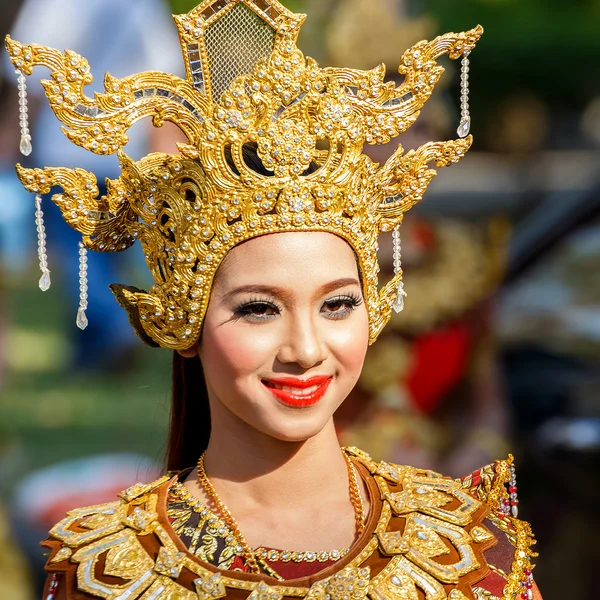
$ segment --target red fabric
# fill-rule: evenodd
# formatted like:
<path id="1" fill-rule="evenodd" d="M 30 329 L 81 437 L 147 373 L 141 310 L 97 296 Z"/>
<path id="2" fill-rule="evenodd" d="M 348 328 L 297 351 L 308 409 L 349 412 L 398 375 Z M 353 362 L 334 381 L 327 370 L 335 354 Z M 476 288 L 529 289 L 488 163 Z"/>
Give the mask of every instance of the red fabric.
<path id="1" fill-rule="evenodd" d="M 495 572 L 491 572 L 490 574 L 477 584 L 477 587 L 481 587 L 492 594 L 498 598 L 503 598 L 503 590 L 507 582 L 506 579 L 499 574 Z"/>
<path id="2" fill-rule="evenodd" d="M 455 386 L 459 383 L 467 367 L 472 340 L 471 332 L 466 322 L 458 322 L 446 328 L 416 338 L 413 344 L 413 368 L 406 378 L 406 383 L 415 408 L 425 415 L 434 411 L 443 397 Z"/>

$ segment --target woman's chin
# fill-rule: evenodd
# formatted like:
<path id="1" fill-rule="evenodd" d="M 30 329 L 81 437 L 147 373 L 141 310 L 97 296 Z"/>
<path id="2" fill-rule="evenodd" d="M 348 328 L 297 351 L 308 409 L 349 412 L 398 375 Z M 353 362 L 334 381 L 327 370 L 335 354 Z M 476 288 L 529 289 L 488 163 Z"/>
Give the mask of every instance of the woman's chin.
<path id="1" fill-rule="evenodd" d="M 292 417 L 279 419 L 275 422 L 271 421 L 267 427 L 261 428 L 263 432 L 278 440 L 283 442 L 296 443 L 304 442 L 318 435 L 326 426 L 331 420 L 331 414 L 326 418 L 319 418 L 315 415 L 311 418 L 300 419 Z"/>

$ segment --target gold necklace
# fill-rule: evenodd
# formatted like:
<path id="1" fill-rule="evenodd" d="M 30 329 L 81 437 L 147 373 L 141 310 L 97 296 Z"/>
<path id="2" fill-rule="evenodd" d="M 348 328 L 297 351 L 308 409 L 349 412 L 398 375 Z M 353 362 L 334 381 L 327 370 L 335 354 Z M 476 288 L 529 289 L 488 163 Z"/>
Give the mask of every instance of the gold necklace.
<path id="1" fill-rule="evenodd" d="M 214 505 L 242 548 L 242 553 L 248 566 L 252 572 L 261 573 L 254 551 L 250 547 L 240 530 L 238 525 L 230 511 L 220 498 L 214 487 L 207 476 L 204 465 L 205 452 L 198 458 L 197 469 L 198 479 L 203 489 Z M 349 488 L 350 498 L 354 509 L 357 535 L 361 534 L 365 527 L 364 518 L 364 506 L 360 492 L 356 471 L 350 457 L 344 452 L 342 452 L 347 464 L 349 475 Z"/>

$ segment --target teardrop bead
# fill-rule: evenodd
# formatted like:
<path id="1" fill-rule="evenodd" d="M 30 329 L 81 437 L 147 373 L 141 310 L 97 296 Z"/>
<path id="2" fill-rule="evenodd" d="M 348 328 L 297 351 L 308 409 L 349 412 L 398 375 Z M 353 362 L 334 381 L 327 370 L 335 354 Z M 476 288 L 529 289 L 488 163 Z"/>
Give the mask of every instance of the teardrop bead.
<path id="1" fill-rule="evenodd" d="M 50 288 L 51 284 L 51 282 L 50 271 L 44 271 L 39 281 L 39 286 L 41 290 L 45 292 L 46 291 Z"/>
<path id="2" fill-rule="evenodd" d="M 468 136 L 470 131 L 471 122 L 470 117 L 468 117 L 461 121 L 461 122 L 457 130 L 457 133 L 460 138 L 464 138 Z"/>
<path id="3" fill-rule="evenodd" d="M 77 327 L 82 330 L 86 329 L 88 325 L 88 321 L 85 310 L 82 306 L 78 310 L 76 322 Z"/>
<path id="4" fill-rule="evenodd" d="M 28 156 L 30 155 L 32 151 L 32 147 L 31 138 L 30 136 L 23 136 L 21 137 L 20 146 L 20 151 L 24 156 Z"/>

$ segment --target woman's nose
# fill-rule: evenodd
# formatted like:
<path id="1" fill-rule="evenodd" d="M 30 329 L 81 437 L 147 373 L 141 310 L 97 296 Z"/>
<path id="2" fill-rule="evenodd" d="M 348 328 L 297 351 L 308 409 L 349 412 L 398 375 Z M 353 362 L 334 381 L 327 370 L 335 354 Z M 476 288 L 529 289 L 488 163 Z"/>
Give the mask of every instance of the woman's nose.
<path id="1" fill-rule="evenodd" d="M 285 338 L 280 347 L 278 359 L 283 363 L 296 363 L 305 369 L 307 369 L 319 364 L 325 360 L 327 354 L 326 347 L 318 323 L 307 315 L 297 315 L 290 320 L 290 324 L 285 331 Z"/>

